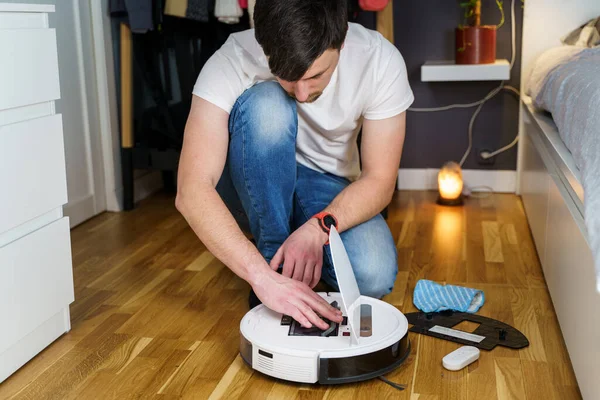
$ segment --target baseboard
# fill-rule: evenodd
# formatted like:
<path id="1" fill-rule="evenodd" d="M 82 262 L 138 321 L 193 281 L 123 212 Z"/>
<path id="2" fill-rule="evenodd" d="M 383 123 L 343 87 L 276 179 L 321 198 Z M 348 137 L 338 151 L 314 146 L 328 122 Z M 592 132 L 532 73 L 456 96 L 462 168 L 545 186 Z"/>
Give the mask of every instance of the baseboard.
<path id="1" fill-rule="evenodd" d="M 65 308 L 59 311 L 53 316 L 8 349 L 0 355 L 0 384 L 15 372 L 47 347 L 64 333 L 70 331 L 69 309 L 67 305 Z"/>
<path id="2" fill-rule="evenodd" d="M 162 189 L 163 187 L 162 175 L 160 171 L 152 171 L 139 176 L 134 179 L 134 202 L 138 202 L 144 199 Z M 117 189 L 107 197 L 107 210 L 110 211 L 119 212 L 123 210 L 123 187 Z"/>
<path id="3" fill-rule="evenodd" d="M 69 201 L 69 203 L 63 207 L 63 211 L 64 215 L 70 217 L 70 227 L 72 228 L 78 225 L 96 214 L 94 196 L 91 194 L 74 201 Z"/>
<path id="4" fill-rule="evenodd" d="M 162 176 L 160 171 L 136 171 L 136 176 L 134 180 L 134 201 L 138 202 L 146 198 L 161 189 L 163 186 Z M 70 227 L 72 228 L 78 225 L 97 214 L 96 205 L 94 199 L 92 194 L 70 202 L 63 208 L 65 215 L 70 217 Z M 113 192 L 112 196 L 107 196 L 107 211 L 123 211 L 123 187 Z"/>
<path id="5" fill-rule="evenodd" d="M 516 193 L 516 171 L 510 170 L 462 170 L 465 185 L 475 191 L 486 190 L 482 187 L 490 187 L 494 192 L 509 193 Z M 398 173 L 397 186 L 398 190 L 437 190 L 437 179 L 438 169 L 408 169 L 401 168 Z"/>

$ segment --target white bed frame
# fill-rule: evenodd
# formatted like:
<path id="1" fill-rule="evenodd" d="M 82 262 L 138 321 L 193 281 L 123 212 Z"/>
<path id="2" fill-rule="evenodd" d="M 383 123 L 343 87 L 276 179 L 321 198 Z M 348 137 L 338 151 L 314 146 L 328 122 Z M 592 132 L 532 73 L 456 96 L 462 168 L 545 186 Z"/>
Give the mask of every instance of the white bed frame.
<path id="1" fill-rule="evenodd" d="M 565 146 L 551 117 L 546 114 L 535 111 L 531 105 L 531 101 L 523 92 L 521 99 L 519 131 L 520 135 L 517 186 L 522 199 L 544 274 L 583 399 L 600 399 L 600 295 L 596 289 L 596 277 L 592 253 L 589 245 L 583 210 L 584 196 L 580 173 L 569 150 Z M 525 0 L 523 31 L 521 88 L 524 93 L 527 78 L 535 59 L 546 49 L 561 45 L 560 38 L 590 19 L 600 15 L 600 0 Z"/>

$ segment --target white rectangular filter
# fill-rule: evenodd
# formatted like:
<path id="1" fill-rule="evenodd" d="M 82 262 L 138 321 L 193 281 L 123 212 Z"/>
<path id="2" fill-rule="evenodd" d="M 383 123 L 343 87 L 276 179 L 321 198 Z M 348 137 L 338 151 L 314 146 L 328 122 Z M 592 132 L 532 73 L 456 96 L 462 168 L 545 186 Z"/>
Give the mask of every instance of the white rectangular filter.
<path id="1" fill-rule="evenodd" d="M 429 331 L 446 335 L 474 342 L 479 343 L 485 339 L 485 337 L 478 335 L 461 331 L 437 325 L 429 329 Z"/>

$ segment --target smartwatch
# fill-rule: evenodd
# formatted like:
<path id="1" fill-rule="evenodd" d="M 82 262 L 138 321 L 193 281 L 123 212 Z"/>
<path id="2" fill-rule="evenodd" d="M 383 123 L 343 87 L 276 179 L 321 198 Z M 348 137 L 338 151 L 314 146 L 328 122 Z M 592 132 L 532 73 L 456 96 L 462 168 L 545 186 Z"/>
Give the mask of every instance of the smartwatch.
<path id="1" fill-rule="evenodd" d="M 329 235 L 331 228 L 331 226 L 335 226 L 337 230 L 338 226 L 338 222 L 336 218 L 331 214 L 326 212 L 321 212 L 317 214 L 312 218 L 316 218 L 318 221 L 319 225 L 323 231 Z"/>

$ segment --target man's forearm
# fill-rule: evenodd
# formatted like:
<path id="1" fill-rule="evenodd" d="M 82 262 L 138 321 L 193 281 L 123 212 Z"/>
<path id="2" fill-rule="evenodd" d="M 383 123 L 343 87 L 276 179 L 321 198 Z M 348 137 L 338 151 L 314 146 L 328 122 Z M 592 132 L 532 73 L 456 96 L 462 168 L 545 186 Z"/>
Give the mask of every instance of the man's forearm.
<path id="1" fill-rule="evenodd" d="M 395 189 L 398 167 L 400 163 L 405 134 L 405 124 L 406 112 L 381 120 L 371 120 L 365 119 L 363 126 L 362 149 L 361 147 L 362 170 L 361 177 L 343 190 L 324 211 L 332 213 L 338 220 L 338 230 L 343 231 L 351 228 L 372 218 L 383 210 L 391 200 Z"/>
<path id="2" fill-rule="evenodd" d="M 267 263 L 257 249 L 246 237 L 214 188 L 208 183 L 201 183 L 192 187 L 184 188 L 178 193 L 176 203 L 178 209 L 199 238 L 212 254 L 231 269 L 234 273 L 251 284 L 253 284 L 263 271 L 269 268 Z"/>
<path id="3" fill-rule="evenodd" d="M 370 219 L 382 211 L 390 203 L 395 188 L 394 184 L 382 179 L 371 177 L 363 177 L 352 183 L 336 196 L 332 202 L 324 211 L 331 213 L 337 218 L 339 223 L 338 230 L 341 232 L 351 228 Z"/>

